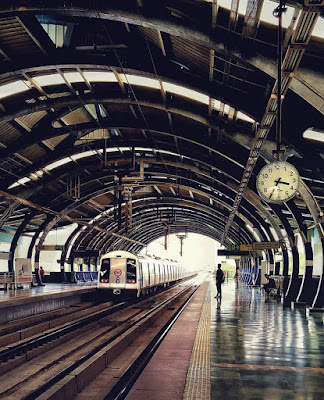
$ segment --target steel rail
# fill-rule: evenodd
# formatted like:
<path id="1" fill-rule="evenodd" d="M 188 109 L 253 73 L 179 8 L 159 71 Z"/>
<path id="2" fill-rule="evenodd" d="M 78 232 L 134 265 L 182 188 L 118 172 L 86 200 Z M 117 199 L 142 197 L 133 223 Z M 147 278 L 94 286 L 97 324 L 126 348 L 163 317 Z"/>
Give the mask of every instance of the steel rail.
<path id="1" fill-rule="evenodd" d="M 65 327 L 56 329 L 51 332 L 33 339 L 29 339 L 24 343 L 16 344 L 12 345 L 8 345 L 6 349 L 0 352 L 0 362 L 4 362 L 18 355 L 23 354 L 32 349 L 50 341 L 58 338 L 75 330 L 87 325 L 115 312 L 127 307 L 129 305 L 127 302 L 123 302 L 111 307 L 107 310 L 96 312 L 93 316 L 85 317 L 78 321 L 72 323 Z"/>
<path id="2" fill-rule="evenodd" d="M 57 383 L 67 375 L 80 366 L 105 347 L 111 343 L 134 326 L 146 318 L 151 314 L 168 302 L 183 294 L 184 292 L 188 290 L 188 286 L 173 295 L 167 299 L 157 305 L 137 319 L 132 319 L 130 324 L 129 324 L 122 329 L 116 334 L 106 341 L 97 346 L 87 354 L 83 356 L 74 362 L 40 386 L 27 395 L 23 397 L 23 400 L 34 400 Z M 131 318 L 133 318 L 133 316 L 126 320 L 126 322 Z"/>

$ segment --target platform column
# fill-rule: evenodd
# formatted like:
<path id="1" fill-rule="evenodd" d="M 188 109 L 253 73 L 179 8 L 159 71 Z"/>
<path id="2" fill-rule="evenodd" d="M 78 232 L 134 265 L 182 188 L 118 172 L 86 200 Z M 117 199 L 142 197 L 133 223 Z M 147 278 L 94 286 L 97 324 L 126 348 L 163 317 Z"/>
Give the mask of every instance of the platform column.
<path id="1" fill-rule="evenodd" d="M 312 243 L 308 242 L 304 244 L 305 246 L 305 251 L 306 261 L 305 270 L 301 287 L 296 301 L 299 302 L 304 302 L 310 304 L 313 302 L 316 291 L 314 294 L 313 285 L 313 253 L 311 245 Z"/>
<path id="2" fill-rule="evenodd" d="M 319 286 L 315 296 L 315 298 L 312 304 L 312 308 L 323 308 L 324 304 L 324 262 L 322 262 L 321 274 L 320 279 L 320 286 Z M 324 260 L 324 239 L 322 236 L 321 241 L 322 249 L 322 253 L 323 257 L 322 260 Z"/>
<path id="3" fill-rule="evenodd" d="M 299 277 L 298 278 L 299 270 L 299 255 L 297 247 L 293 244 L 291 251 L 292 249 L 292 255 L 293 263 L 292 272 L 288 286 L 288 288 L 285 294 L 285 302 L 291 302 L 296 300 L 300 286 Z"/>

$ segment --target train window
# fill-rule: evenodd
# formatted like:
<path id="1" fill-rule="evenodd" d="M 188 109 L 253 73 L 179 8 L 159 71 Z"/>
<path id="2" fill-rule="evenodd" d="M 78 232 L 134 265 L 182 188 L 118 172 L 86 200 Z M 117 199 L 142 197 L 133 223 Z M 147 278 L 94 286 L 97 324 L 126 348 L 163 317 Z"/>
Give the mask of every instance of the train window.
<path id="1" fill-rule="evenodd" d="M 100 278 L 100 282 L 103 283 L 109 283 L 110 267 L 110 259 L 108 258 L 101 260 Z"/>
<path id="2" fill-rule="evenodd" d="M 136 283 L 136 260 L 134 259 L 127 258 L 126 278 L 126 283 Z"/>

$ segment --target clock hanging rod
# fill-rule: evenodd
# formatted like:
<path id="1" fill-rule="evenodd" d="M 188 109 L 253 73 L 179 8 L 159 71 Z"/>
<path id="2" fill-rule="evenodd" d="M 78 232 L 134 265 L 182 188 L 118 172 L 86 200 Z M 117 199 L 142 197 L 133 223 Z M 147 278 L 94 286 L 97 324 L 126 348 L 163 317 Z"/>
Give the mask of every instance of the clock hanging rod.
<path id="1" fill-rule="evenodd" d="M 277 102 L 276 125 L 276 150 L 272 151 L 276 158 L 278 162 L 280 159 L 280 155 L 284 153 L 284 150 L 281 149 L 281 144 L 282 136 L 281 132 L 282 112 L 281 86 L 282 74 L 282 15 L 287 9 L 283 0 L 280 0 L 278 7 L 273 11 L 274 17 L 278 18 L 278 43 L 277 50 L 278 54 L 277 67 Z"/>

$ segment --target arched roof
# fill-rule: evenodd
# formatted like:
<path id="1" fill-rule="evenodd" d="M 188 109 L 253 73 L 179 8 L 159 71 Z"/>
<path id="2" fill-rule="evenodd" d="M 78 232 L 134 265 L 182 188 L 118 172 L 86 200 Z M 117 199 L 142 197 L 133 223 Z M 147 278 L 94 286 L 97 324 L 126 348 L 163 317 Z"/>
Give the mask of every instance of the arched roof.
<path id="1" fill-rule="evenodd" d="M 125 248 L 138 250 L 165 232 L 193 231 L 223 241 L 226 246 L 237 243 L 251 243 L 255 238 L 248 227 L 255 226 L 261 240 L 267 240 L 282 239 L 282 228 L 292 231 L 298 229 L 306 235 L 305 227 L 318 226 L 322 235 L 322 209 L 324 198 L 323 143 L 306 140 L 302 134 L 309 126 L 324 130 L 324 39 L 312 35 L 313 29 L 322 26 L 323 6 L 316 1 L 290 2 L 284 39 L 282 139 L 286 157 L 300 171 L 302 182 L 298 195 L 285 205 L 275 206 L 263 202 L 256 193 L 255 178 L 260 169 L 273 158 L 272 152 L 275 148 L 276 27 L 261 21 L 263 1 L 247 1 L 245 15 L 231 2 L 233 9 L 227 9 L 212 1 L 185 0 L 92 1 L 33 1 L 4 1 L 0 11 L 0 157 L 1 176 L 0 197 L 0 229 L 20 229 L 22 233 L 38 232 L 45 222 L 54 218 L 47 229 L 76 221 L 80 229 L 74 244 L 77 249 Z M 121 202 L 121 220 L 117 218 L 119 191 L 126 186 L 133 192 L 132 226 L 125 227 L 125 205 Z M 249 163 L 253 166 L 246 175 Z"/>

